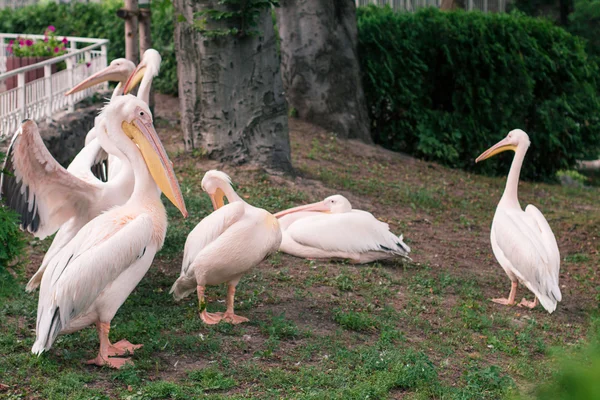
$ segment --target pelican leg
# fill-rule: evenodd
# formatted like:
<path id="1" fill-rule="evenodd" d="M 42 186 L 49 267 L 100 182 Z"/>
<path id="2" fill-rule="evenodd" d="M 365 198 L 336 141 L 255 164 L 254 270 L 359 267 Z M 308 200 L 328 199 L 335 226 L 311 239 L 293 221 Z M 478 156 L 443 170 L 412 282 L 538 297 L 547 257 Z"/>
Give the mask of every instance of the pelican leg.
<path id="1" fill-rule="evenodd" d="M 100 347 L 99 352 L 97 357 L 86 362 L 88 364 L 94 364 L 100 366 L 106 365 L 113 368 L 119 369 L 125 365 L 132 362 L 130 358 L 109 358 L 109 349 L 111 345 L 108 336 L 110 328 L 110 322 L 97 322 L 96 325 L 99 337 L 100 343 Z"/>
<path id="2" fill-rule="evenodd" d="M 511 306 L 515 304 L 516 291 L 518 283 L 516 281 L 512 281 L 511 288 L 508 299 L 502 298 L 500 298 L 492 299 L 493 302 L 504 305 L 511 305 Z"/>
<path id="3" fill-rule="evenodd" d="M 236 315 L 234 312 L 234 300 L 235 294 L 236 288 L 235 290 L 235 285 L 230 283 L 228 286 L 227 303 L 227 308 L 226 312 L 222 315 L 222 319 L 233 324 L 237 324 L 250 321 L 249 319 L 241 316 Z"/>
<path id="4" fill-rule="evenodd" d="M 518 305 L 520 307 L 527 307 L 531 309 L 532 309 L 537 306 L 538 302 L 538 298 L 536 297 L 535 296 L 534 301 L 527 301 L 524 297 Z"/>
<path id="5" fill-rule="evenodd" d="M 218 324 L 221 321 L 222 317 L 221 313 L 208 313 L 206 310 L 206 304 L 204 296 L 205 291 L 205 287 L 198 285 L 197 290 L 200 312 L 200 316 L 203 322 L 210 325 Z"/>

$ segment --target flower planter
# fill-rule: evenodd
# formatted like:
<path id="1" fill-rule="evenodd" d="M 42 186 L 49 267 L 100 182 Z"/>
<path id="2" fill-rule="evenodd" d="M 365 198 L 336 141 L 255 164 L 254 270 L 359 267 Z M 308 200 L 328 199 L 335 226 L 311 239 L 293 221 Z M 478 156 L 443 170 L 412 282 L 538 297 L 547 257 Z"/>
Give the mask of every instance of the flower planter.
<path id="1" fill-rule="evenodd" d="M 7 58 L 7 72 L 13 70 L 50 59 L 52 57 L 16 57 L 12 56 Z M 44 67 L 40 67 L 40 68 L 26 72 L 25 77 L 25 84 L 44 77 Z M 18 76 L 14 76 L 6 79 L 6 89 L 10 90 L 18 87 Z M 51 70 L 52 75 L 58 71 L 58 64 L 53 64 Z"/>

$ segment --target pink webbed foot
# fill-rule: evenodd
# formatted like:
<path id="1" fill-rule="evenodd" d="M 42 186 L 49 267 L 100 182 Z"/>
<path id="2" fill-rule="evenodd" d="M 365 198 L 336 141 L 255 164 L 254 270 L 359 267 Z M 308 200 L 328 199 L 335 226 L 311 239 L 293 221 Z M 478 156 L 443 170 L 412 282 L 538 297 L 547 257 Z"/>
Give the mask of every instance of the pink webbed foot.
<path id="1" fill-rule="evenodd" d="M 205 310 L 200 313 L 201 320 L 207 324 L 212 325 L 218 324 L 221 321 L 223 317 L 223 313 L 217 312 L 219 313 L 209 313 Z"/>
<path id="2" fill-rule="evenodd" d="M 233 325 L 238 324 L 245 322 L 249 322 L 249 319 L 235 314 L 232 311 L 231 313 L 227 312 L 223 314 L 222 319 L 223 320 L 230 323 L 235 324 Z"/>
<path id="3" fill-rule="evenodd" d="M 128 354 L 133 354 L 135 350 L 140 349 L 144 344 L 139 344 L 135 345 L 131 343 L 125 339 L 120 340 L 120 341 L 109 346 L 108 353 L 109 356 L 120 356 Z"/>
<path id="4" fill-rule="evenodd" d="M 130 358 L 110 358 L 104 359 L 98 355 L 96 358 L 86 361 L 87 364 L 92 364 L 100 366 L 107 366 L 112 368 L 119 369 L 126 365 L 133 365 L 133 364 Z"/>
<path id="5" fill-rule="evenodd" d="M 514 300 L 512 302 L 510 299 L 504 298 L 498 298 L 490 300 L 495 303 L 510 306 L 512 306 L 516 304 Z"/>
<path id="6" fill-rule="evenodd" d="M 526 307 L 532 309 L 536 306 L 538 302 L 536 297 L 534 301 L 529 301 L 524 298 L 521 301 L 518 305 L 520 307 Z"/>

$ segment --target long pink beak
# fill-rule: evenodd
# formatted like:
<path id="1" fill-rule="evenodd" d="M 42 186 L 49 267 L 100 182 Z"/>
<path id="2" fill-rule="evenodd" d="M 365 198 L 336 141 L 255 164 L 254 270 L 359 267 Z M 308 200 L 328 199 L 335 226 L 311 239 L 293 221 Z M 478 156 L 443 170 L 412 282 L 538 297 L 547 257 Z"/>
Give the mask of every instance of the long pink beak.
<path id="1" fill-rule="evenodd" d="M 274 214 L 275 218 L 279 218 L 292 213 L 304 211 L 327 212 L 331 211 L 330 210 L 323 201 L 318 202 L 302 206 L 291 208 Z"/>
<path id="2" fill-rule="evenodd" d="M 111 81 L 115 81 L 120 82 L 128 78 L 118 71 L 118 67 L 109 65 L 108 67 L 92 75 L 65 93 L 65 96 L 67 96 L 74 93 L 88 88 L 104 82 Z"/>

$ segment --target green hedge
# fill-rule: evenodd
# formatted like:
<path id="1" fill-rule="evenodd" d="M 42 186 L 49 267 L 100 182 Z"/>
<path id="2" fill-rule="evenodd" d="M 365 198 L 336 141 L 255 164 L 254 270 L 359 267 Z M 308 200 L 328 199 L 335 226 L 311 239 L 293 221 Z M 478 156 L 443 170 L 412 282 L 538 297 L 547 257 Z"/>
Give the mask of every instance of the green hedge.
<path id="1" fill-rule="evenodd" d="M 125 57 L 124 38 L 124 21 L 116 16 L 116 11 L 124 6 L 122 1 L 106 0 L 101 3 L 65 3 L 59 4 L 52 2 L 38 4 L 17 9 L 0 9 L 0 32 L 42 34 L 48 25 L 54 25 L 58 36 L 76 36 L 102 38 L 109 39 L 109 61 L 115 58 Z M 155 79 L 153 86 L 160 92 L 170 94 L 177 94 L 177 76 L 173 32 L 174 28 L 173 9 L 171 0 L 155 0 L 151 2 L 152 20 L 152 47 L 159 51 L 163 59 L 160 75 Z"/>
<path id="2" fill-rule="evenodd" d="M 589 55 L 594 57 L 600 63 L 600 0 L 576 0 L 574 12 L 569 17 L 569 23 L 568 30 L 573 34 L 580 36 L 586 40 L 586 49 Z"/>
<path id="3" fill-rule="evenodd" d="M 4 269 L 12 261 L 22 253 L 25 244 L 22 232 L 19 230 L 18 223 L 18 215 L 11 210 L 6 208 L 0 203 L 0 270 Z M 4 158 L 4 154 L 0 151 L 0 172 L 2 172 L 2 167 Z"/>
<path id="4" fill-rule="evenodd" d="M 434 9 L 425 9 L 416 13 L 394 13 L 388 8 L 367 7 L 358 9 L 359 53 L 363 74 L 363 81 L 375 140 L 389 148 L 402 151 L 451 166 L 488 173 L 506 174 L 511 157 L 500 156 L 475 166 L 474 159 L 483 151 L 503 137 L 512 129 L 520 128 L 528 132 L 532 142 L 521 176 L 530 179 L 553 179 L 557 170 L 571 167 L 577 159 L 597 156 L 600 143 L 600 104 L 597 91 L 598 66 L 587 58 L 582 41 L 547 21 L 535 19 L 518 14 L 484 14 L 476 12 L 444 12 Z"/>

